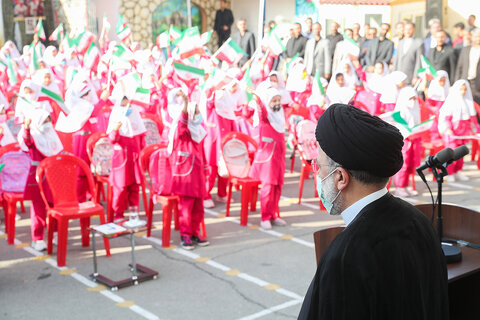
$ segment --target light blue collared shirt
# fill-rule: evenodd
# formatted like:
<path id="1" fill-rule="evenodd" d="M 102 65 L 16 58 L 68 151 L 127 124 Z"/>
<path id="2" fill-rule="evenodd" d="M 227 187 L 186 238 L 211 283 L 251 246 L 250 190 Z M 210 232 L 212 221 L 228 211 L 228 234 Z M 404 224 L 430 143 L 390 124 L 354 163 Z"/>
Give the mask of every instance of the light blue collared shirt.
<path id="1" fill-rule="evenodd" d="M 343 219 L 347 227 L 356 217 L 364 207 L 373 202 L 379 199 L 388 193 L 388 191 L 385 187 L 379 190 L 364 197 L 353 204 L 341 213 Z"/>

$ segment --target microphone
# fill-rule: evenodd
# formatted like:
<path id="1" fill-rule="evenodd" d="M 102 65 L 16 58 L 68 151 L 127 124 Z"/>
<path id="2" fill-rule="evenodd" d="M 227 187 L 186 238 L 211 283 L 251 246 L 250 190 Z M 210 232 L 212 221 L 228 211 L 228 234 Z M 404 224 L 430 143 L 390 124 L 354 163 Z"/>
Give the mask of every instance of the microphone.
<path id="1" fill-rule="evenodd" d="M 463 145 L 460 146 L 453 150 L 453 160 L 451 161 L 455 161 L 459 160 L 468 154 L 469 154 L 469 150 L 467 146 Z"/>
<path id="2" fill-rule="evenodd" d="M 445 148 L 437 153 L 435 156 L 429 156 L 423 165 L 417 167 L 416 171 L 419 173 L 428 168 L 437 168 L 448 162 L 453 160 L 454 158 L 454 151 L 450 148 Z M 461 154 L 466 151 L 462 149 L 458 151 L 458 156 L 462 157 L 466 154 L 462 155 Z M 460 147 L 456 149 L 456 150 L 461 148 Z M 467 154 L 468 152 L 468 147 L 467 149 Z"/>

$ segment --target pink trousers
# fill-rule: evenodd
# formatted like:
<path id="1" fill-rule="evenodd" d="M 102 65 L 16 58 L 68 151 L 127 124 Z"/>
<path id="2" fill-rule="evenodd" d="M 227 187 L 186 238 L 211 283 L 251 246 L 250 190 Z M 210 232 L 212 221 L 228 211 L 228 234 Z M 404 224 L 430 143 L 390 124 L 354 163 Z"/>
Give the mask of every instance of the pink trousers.
<path id="1" fill-rule="evenodd" d="M 402 149 L 402 153 L 404 161 L 402 168 L 398 171 L 394 178 L 395 186 L 401 188 L 408 187 L 410 175 L 415 174 L 416 167 L 420 164 L 421 156 L 421 140 L 417 139 L 413 141 L 405 140 L 404 145 Z"/>
<path id="2" fill-rule="evenodd" d="M 47 211 L 43 200 L 40 193 L 32 193 L 32 197 L 30 210 L 31 220 L 31 235 L 33 241 L 44 240 L 44 235 L 46 224 L 46 215 Z"/>
<path id="3" fill-rule="evenodd" d="M 279 185 L 263 184 L 262 185 L 260 192 L 261 211 L 262 221 L 271 220 L 276 218 L 277 216 L 276 214 L 279 207 L 279 203 L 281 194 L 282 186 Z"/>
<path id="4" fill-rule="evenodd" d="M 120 188 L 113 186 L 113 194 L 112 205 L 113 211 L 115 215 L 115 219 L 124 217 L 123 212 L 130 206 L 139 206 L 139 184 L 133 184 L 125 187 Z"/>
<path id="5" fill-rule="evenodd" d="M 178 208 L 179 210 L 179 224 L 180 234 L 183 236 L 199 236 L 200 232 L 200 225 L 204 217 L 203 199 L 191 197 L 180 195 L 179 198 Z"/>

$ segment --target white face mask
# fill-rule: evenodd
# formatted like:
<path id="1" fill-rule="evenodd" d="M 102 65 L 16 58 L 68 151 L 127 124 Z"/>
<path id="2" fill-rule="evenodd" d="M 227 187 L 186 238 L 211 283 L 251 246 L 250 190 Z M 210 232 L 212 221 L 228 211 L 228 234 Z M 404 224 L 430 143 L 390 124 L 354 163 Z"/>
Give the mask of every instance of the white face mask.
<path id="1" fill-rule="evenodd" d="M 176 100 L 177 104 L 182 105 L 183 105 L 185 101 L 183 97 L 184 96 L 176 96 Z"/>
<path id="2" fill-rule="evenodd" d="M 408 107 L 406 108 L 413 109 L 415 105 L 415 100 L 408 100 L 406 106 Z"/>
<path id="3" fill-rule="evenodd" d="M 43 133 L 48 132 L 48 131 L 53 129 L 53 127 L 52 122 L 46 122 L 48 123 L 44 123 L 40 128 L 40 131 Z"/>
<path id="4" fill-rule="evenodd" d="M 35 101 L 35 94 L 33 93 L 29 94 L 25 94 L 25 98 L 30 101 L 32 102 Z"/>
<path id="5" fill-rule="evenodd" d="M 278 82 L 271 82 L 271 87 L 276 88 L 278 88 Z"/>
<path id="6" fill-rule="evenodd" d="M 200 113 L 196 115 L 195 115 L 193 120 L 193 124 L 196 125 L 200 125 L 202 123 L 203 119 L 202 115 Z"/>

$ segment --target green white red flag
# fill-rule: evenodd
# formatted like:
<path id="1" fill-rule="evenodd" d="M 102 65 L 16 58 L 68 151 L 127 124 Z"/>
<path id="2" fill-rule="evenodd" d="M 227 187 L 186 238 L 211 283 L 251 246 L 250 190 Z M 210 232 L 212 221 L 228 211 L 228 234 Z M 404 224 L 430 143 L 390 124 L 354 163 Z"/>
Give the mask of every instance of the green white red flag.
<path id="1" fill-rule="evenodd" d="M 199 32 L 198 27 L 194 26 L 196 27 L 189 28 L 184 31 L 180 39 L 178 39 L 177 44 L 178 50 L 179 48 L 180 59 L 186 59 L 191 57 L 197 54 L 202 54 L 205 52 L 203 46 L 202 39 Z"/>
<path id="2" fill-rule="evenodd" d="M 131 36 L 131 30 L 127 24 L 123 22 L 123 15 L 120 15 L 116 26 L 116 32 L 119 39 L 123 42 Z"/>
<path id="3" fill-rule="evenodd" d="M 269 32 L 268 37 L 268 46 L 272 54 L 277 57 L 278 56 L 286 50 L 286 49 L 278 35 L 276 34 L 275 27 Z"/>
<path id="4" fill-rule="evenodd" d="M 42 19 L 39 19 L 39 20 L 34 30 L 34 33 L 37 34 L 40 39 L 45 40 L 46 40 L 45 32 L 43 26 Z"/>
<path id="5" fill-rule="evenodd" d="M 174 62 L 173 65 L 175 69 L 175 73 L 179 76 L 178 77 L 184 80 L 198 79 L 202 79 L 205 75 L 204 69 L 201 69 L 183 64 L 178 62 Z"/>
<path id="6" fill-rule="evenodd" d="M 52 33 L 49 37 L 49 40 L 52 41 L 59 41 L 59 39 L 63 38 L 64 31 L 62 22 L 57 27 Z"/>
<path id="7" fill-rule="evenodd" d="M 141 87 L 137 87 L 136 91 L 132 100 L 130 100 L 130 103 L 136 105 L 140 106 L 144 108 L 148 108 L 150 105 L 150 89 L 146 89 Z"/>
<path id="8" fill-rule="evenodd" d="M 169 34 L 170 40 L 173 44 L 176 44 L 176 41 L 180 39 L 182 36 L 182 31 L 177 28 L 176 27 L 172 25 L 169 30 Z"/>
<path id="9" fill-rule="evenodd" d="M 231 65 L 233 65 L 237 63 L 241 60 L 243 56 L 247 56 L 247 55 L 241 48 L 233 39 L 229 38 L 217 51 L 214 55 L 214 57 Z"/>
<path id="10" fill-rule="evenodd" d="M 426 77 L 426 79 L 430 81 L 434 79 L 437 75 L 437 71 L 436 70 L 422 54 L 421 59 L 421 63 L 422 67 L 416 71 L 419 77 Z"/>

